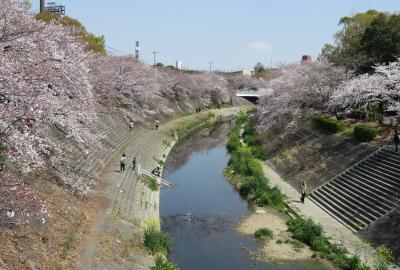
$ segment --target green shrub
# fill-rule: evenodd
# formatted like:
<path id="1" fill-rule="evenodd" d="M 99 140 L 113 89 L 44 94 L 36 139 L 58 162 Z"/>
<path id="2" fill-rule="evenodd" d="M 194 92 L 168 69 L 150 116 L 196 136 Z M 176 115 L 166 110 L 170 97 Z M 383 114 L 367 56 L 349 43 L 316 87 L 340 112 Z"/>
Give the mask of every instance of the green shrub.
<path id="1" fill-rule="evenodd" d="M 254 235 L 255 235 L 256 238 L 268 238 L 272 239 L 273 237 L 273 233 L 270 229 L 266 228 L 261 228 L 257 230 L 256 230 Z"/>
<path id="2" fill-rule="evenodd" d="M 215 117 L 216 114 L 215 113 L 213 110 L 210 110 L 208 113 L 208 117 L 211 118 Z"/>
<path id="3" fill-rule="evenodd" d="M 344 130 L 346 126 L 345 122 L 341 120 L 337 120 L 326 116 L 319 115 L 315 115 L 312 119 L 312 121 L 315 127 L 331 132 L 335 133 Z"/>
<path id="4" fill-rule="evenodd" d="M 126 108 L 124 109 L 128 109 L 133 106 L 132 105 L 129 101 L 123 98 L 119 98 L 121 97 L 117 98 L 116 98 L 115 102 L 117 107 Z"/>
<path id="5" fill-rule="evenodd" d="M 378 259 L 376 263 L 375 268 L 377 270 L 385 270 L 389 269 L 389 266 L 390 264 L 393 260 L 392 251 L 388 248 L 384 246 L 380 246 L 377 250 L 378 255 Z"/>
<path id="6" fill-rule="evenodd" d="M 165 233 L 160 231 L 155 227 L 157 226 L 151 225 L 153 226 L 148 226 L 145 230 L 145 234 L 144 245 L 148 250 L 154 254 L 155 253 L 167 253 L 171 251 L 172 247 L 172 243 L 171 239 L 168 234 Z"/>
<path id="7" fill-rule="evenodd" d="M 238 134 L 232 132 L 229 136 L 229 138 L 226 146 L 228 151 L 231 153 L 239 149 L 240 145 L 241 145 L 239 135 L 239 133 L 236 133 Z"/>
<path id="8" fill-rule="evenodd" d="M 316 251 L 320 252 L 324 254 L 329 254 L 330 250 L 330 244 L 325 237 L 313 237 L 315 238 L 311 239 L 311 246 L 314 251 Z"/>
<path id="9" fill-rule="evenodd" d="M 157 256 L 155 260 L 155 266 L 151 267 L 151 270 L 179 270 L 174 264 L 169 261 L 163 256 Z"/>
<path id="10" fill-rule="evenodd" d="M 283 194 L 276 188 L 270 188 L 269 183 L 264 174 L 262 163 L 258 159 L 266 159 L 266 155 L 260 145 L 259 141 L 254 133 L 254 129 L 247 122 L 249 118 L 245 115 L 241 115 L 236 120 L 234 128 L 232 128 L 229 134 L 229 139 L 227 144 L 227 148 L 231 155 L 229 163 L 229 168 L 234 171 L 235 175 L 238 176 L 239 192 L 244 196 L 260 205 L 270 205 L 281 209 L 284 207 Z M 247 142 L 247 146 L 240 143 L 240 128 L 244 125 L 244 132 L 245 136 L 244 141 Z"/>
<path id="11" fill-rule="evenodd" d="M 260 146 L 252 146 L 251 149 L 252 153 L 254 157 L 265 161 L 268 157 L 267 154 L 264 149 Z"/>
<path id="12" fill-rule="evenodd" d="M 269 194 L 270 205 L 271 205 L 279 209 L 282 209 L 284 206 L 284 196 L 280 190 L 276 187 L 272 187 L 274 188 L 270 189 Z"/>
<path id="13" fill-rule="evenodd" d="M 151 178 L 149 182 L 149 188 L 153 191 L 157 191 L 159 189 L 159 185 L 156 179 L 155 178 Z"/>
<path id="14" fill-rule="evenodd" d="M 357 125 L 354 129 L 354 135 L 356 139 L 363 142 L 373 140 L 376 136 L 378 132 L 378 128 L 374 127 L 368 125 L 360 124 L 361 125 Z"/>
<path id="15" fill-rule="evenodd" d="M 287 224 L 289 231 L 293 233 L 293 238 L 303 242 L 311 246 L 314 239 L 323 237 L 323 233 L 322 228 L 320 225 L 315 223 L 310 219 L 295 218 L 288 221 L 287 220 Z"/>
<path id="16" fill-rule="evenodd" d="M 257 178 L 260 177 L 264 176 L 264 173 L 263 168 L 259 161 L 255 160 L 257 159 L 251 158 L 253 159 L 248 160 L 247 165 L 248 169 L 248 173 L 249 175 L 257 177 Z"/>

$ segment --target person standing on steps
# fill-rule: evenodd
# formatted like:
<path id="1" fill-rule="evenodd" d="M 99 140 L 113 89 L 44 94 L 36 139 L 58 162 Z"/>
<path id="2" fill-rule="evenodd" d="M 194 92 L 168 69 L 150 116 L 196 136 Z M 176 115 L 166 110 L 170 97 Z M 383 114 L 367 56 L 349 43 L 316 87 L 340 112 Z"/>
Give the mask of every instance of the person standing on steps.
<path id="1" fill-rule="evenodd" d="M 133 121 L 130 121 L 129 125 L 130 131 L 131 133 L 133 130 L 133 125 L 134 127 Z"/>
<path id="2" fill-rule="evenodd" d="M 301 197 L 301 201 L 304 205 L 305 198 L 307 194 L 308 190 L 307 184 L 305 180 L 303 178 L 300 183 L 300 191 Z"/>
<path id="3" fill-rule="evenodd" d="M 134 157 L 132 163 L 132 168 L 134 172 L 136 169 L 136 163 L 137 165 L 136 157 Z"/>
<path id="4" fill-rule="evenodd" d="M 159 120 L 155 120 L 155 128 L 157 131 L 160 123 Z"/>
<path id="5" fill-rule="evenodd" d="M 395 146 L 395 151 L 398 152 L 398 147 L 400 139 L 399 136 L 398 131 L 399 130 L 395 129 L 394 137 L 393 139 Z"/>
<path id="6" fill-rule="evenodd" d="M 123 154 L 120 160 L 120 172 L 124 172 L 125 170 L 126 155 L 124 154 Z"/>

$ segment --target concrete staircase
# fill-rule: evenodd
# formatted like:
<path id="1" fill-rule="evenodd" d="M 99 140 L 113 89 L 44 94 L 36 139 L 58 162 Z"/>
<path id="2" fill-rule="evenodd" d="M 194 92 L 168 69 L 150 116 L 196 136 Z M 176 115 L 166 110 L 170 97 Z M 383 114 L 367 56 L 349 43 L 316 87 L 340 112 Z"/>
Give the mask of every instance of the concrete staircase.
<path id="1" fill-rule="evenodd" d="M 61 175 L 75 175 L 80 177 L 86 181 L 93 183 L 94 179 L 98 176 L 115 152 L 119 151 L 129 142 L 133 140 L 144 132 L 144 128 L 138 125 L 130 132 L 127 122 L 117 117 L 105 116 L 91 128 L 91 132 L 100 136 L 101 138 L 98 145 L 94 144 L 86 144 L 89 154 L 85 155 L 81 149 L 75 143 L 64 136 L 63 134 L 52 131 L 49 136 L 53 142 L 59 146 L 68 161 L 68 166 L 59 165 L 58 169 Z"/>
<path id="2" fill-rule="evenodd" d="M 313 190 L 309 198 L 330 215 L 350 229 L 356 232 L 364 228 L 390 212 L 400 205 L 400 154 L 395 152 L 393 148 L 388 145 L 377 150 L 367 157 L 341 173 L 323 185 Z"/>

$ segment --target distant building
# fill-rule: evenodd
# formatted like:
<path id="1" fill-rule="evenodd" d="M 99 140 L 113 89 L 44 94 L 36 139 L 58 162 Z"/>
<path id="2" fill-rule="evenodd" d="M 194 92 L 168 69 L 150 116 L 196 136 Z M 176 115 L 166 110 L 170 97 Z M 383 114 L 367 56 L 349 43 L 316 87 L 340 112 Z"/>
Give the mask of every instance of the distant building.
<path id="1" fill-rule="evenodd" d="M 302 63 L 307 62 L 312 62 L 312 56 L 308 55 L 303 55 L 301 59 L 301 61 Z"/>
<path id="2" fill-rule="evenodd" d="M 254 72 L 256 73 L 263 72 L 265 69 L 264 65 L 259 62 L 260 63 L 257 63 L 254 67 Z"/>
<path id="3" fill-rule="evenodd" d="M 183 69 L 183 65 L 181 61 L 176 61 L 176 67 L 175 65 L 176 69 L 181 70 Z"/>
<path id="4" fill-rule="evenodd" d="M 214 72 L 220 75 L 229 76 L 243 75 L 246 76 L 250 76 L 252 75 L 252 71 L 243 69 L 242 70 L 234 71 L 218 71 Z"/>

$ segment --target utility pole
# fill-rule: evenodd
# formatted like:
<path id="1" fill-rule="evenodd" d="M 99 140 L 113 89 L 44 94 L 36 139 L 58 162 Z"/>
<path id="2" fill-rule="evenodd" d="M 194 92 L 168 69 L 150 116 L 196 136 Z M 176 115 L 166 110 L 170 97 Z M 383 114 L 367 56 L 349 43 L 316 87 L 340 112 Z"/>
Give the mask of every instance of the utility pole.
<path id="1" fill-rule="evenodd" d="M 45 0 L 40 0 L 40 13 L 44 13 L 45 11 Z"/>
<path id="2" fill-rule="evenodd" d="M 160 53 L 156 51 L 153 51 L 152 53 L 154 56 L 154 67 L 156 64 L 156 54 Z"/>
<path id="3" fill-rule="evenodd" d="M 213 62 L 208 62 L 209 64 L 209 71 L 211 74 L 212 70 L 212 66 Z"/>
<path id="4" fill-rule="evenodd" d="M 137 61 L 139 58 L 139 41 L 136 41 L 135 52 L 135 57 Z"/>

